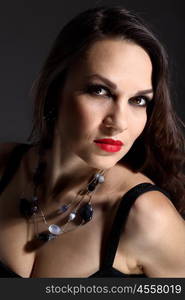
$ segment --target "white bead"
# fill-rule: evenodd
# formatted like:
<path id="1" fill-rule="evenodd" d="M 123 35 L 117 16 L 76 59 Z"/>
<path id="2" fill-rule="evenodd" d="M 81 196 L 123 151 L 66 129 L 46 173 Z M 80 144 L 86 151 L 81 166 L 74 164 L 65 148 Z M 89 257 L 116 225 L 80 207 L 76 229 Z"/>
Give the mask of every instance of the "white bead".
<path id="1" fill-rule="evenodd" d="M 76 217 L 76 213 L 72 212 L 73 213 L 70 213 L 69 217 L 69 221 L 71 221 Z"/>
<path id="2" fill-rule="evenodd" d="M 55 235 L 59 235 L 62 231 L 60 226 L 59 228 L 59 226 L 55 224 L 51 224 L 48 228 L 49 232 Z"/>
<path id="3" fill-rule="evenodd" d="M 98 179 L 98 183 L 100 183 L 100 184 L 104 182 L 104 176 L 102 175 L 100 175 Z"/>

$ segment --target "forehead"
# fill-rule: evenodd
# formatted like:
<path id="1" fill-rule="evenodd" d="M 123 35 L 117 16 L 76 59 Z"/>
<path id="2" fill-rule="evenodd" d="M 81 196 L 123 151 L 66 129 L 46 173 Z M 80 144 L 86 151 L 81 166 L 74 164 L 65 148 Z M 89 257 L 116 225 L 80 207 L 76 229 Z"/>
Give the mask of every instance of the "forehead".
<path id="1" fill-rule="evenodd" d="M 143 48 L 136 44 L 132 42 L 118 39 L 107 39 L 105 40 L 97 41 L 90 46 L 83 57 L 76 65 L 73 70 L 73 72 L 75 68 L 77 72 L 75 72 L 78 78 L 80 78 L 94 74 L 99 74 L 106 77 L 114 82 L 119 85 L 126 84 L 126 85 L 131 84 L 137 89 L 150 88 L 151 86 L 152 64 L 149 56 Z"/>

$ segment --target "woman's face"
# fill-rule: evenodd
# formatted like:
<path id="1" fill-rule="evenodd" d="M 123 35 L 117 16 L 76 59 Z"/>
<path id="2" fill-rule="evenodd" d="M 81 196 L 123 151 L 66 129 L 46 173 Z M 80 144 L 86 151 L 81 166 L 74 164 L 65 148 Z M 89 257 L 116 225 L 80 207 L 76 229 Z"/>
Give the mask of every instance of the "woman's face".
<path id="1" fill-rule="evenodd" d="M 57 130 L 63 150 L 74 158 L 75 157 L 84 161 L 90 166 L 96 168 L 104 169 L 112 167 L 123 157 L 124 157 L 143 130 L 147 120 L 146 108 L 148 101 L 152 101 L 152 84 L 151 80 L 152 72 L 152 66 L 151 61 L 147 53 L 139 46 L 131 42 L 115 39 L 105 39 L 107 40 L 98 41 L 93 44 L 85 55 L 71 67 L 60 95 L 59 104 L 59 115 L 57 123 Z"/>

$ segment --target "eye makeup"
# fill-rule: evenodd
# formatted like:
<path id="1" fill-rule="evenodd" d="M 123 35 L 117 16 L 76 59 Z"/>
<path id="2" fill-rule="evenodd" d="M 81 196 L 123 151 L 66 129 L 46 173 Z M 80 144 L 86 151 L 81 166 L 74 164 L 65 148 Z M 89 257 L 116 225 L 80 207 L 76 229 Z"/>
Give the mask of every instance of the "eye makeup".
<path id="1" fill-rule="evenodd" d="M 99 96 L 112 97 L 114 96 L 112 92 L 109 89 L 109 88 L 104 85 L 95 83 L 91 83 L 87 84 L 87 85 L 85 89 L 85 92 L 90 94 L 93 95 Z M 104 91 L 104 93 L 103 94 L 100 92 Z"/>
<path id="2" fill-rule="evenodd" d="M 102 84 L 94 83 L 88 83 L 86 87 L 85 88 L 85 93 L 87 93 L 93 96 L 113 98 L 117 97 L 116 96 L 108 87 Z M 151 90 L 145 90 L 142 94 L 136 93 L 138 94 L 134 96 L 129 99 L 129 103 L 133 104 L 133 105 L 138 106 L 144 107 L 148 105 L 153 99 L 148 96 L 145 94 L 151 92 Z M 134 105 L 134 100 L 138 101 L 139 100 L 144 100 L 145 103 L 143 104 L 135 104 Z"/>
<path id="3" fill-rule="evenodd" d="M 132 104 L 136 106 L 144 107 L 148 106 L 148 105 L 152 100 L 152 99 L 146 96 L 140 95 L 137 96 L 133 97 L 129 99 L 129 102 L 134 103 L 134 101 L 135 99 L 137 103 L 138 99 L 139 101 L 142 100 L 144 101 L 144 104 Z"/>

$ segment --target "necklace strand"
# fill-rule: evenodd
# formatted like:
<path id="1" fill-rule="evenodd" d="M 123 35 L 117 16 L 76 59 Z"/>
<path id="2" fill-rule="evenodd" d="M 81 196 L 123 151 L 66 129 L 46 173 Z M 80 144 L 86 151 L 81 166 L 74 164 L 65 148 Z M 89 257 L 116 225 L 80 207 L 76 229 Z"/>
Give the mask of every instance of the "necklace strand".
<path id="1" fill-rule="evenodd" d="M 96 190 L 96 186 L 95 186 L 93 190 L 91 184 L 97 180 L 96 184 L 105 182 L 104 181 L 104 175 L 103 177 L 104 171 L 99 170 L 101 171 L 95 175 L 95 176 L 88 185 L 87 184 L 87 190 L 85 195 L 82 195 L 81 199 L 76 204 L 75 202 L 75 206 L 72 211 L 68 216 L 67 222 L 62 226 L 61 226 L 54 224 L 48 224 L 47 219 L 41 208 L 40 209 L 41 214 L 44 222 L 49 232 L 45 234 L 44 233 L 38 234 L 38 238 L 42 240 L 43 239 L 49 239 L 47 240 L 53 239 L 66 232 L 71 231 L 70 229 L 66 230 L 71 222 L 75 219 L 79 210 L 80 205 L 83 201 L 86 196 L 90 197 L 89 198 L 88 202 L 84 205 L 85 210 L 86 208 L 85 214 L 86 216 L 84 221 L 84 219 L 82 215 L 81 214 L 82 219 L 79 225 L 77 226 L 80 226 L 88 222 L 92 219 L 93 211 L 92 205 L 91 204 L 91 200 Z M 91 187 L 89 191 L 88 187 Z M 63 205 L 66 206 L 66 204 Z"/>
<path id="2" fill-rule="evenodd" d="M 72 229 L 67 229 L 72 221 L 76 220 L 77 215 L 81 218 L 81 222 L 78 226 L 84 225 L 92 219 L 93 215 L 93 209 L 91 203 L 92 198 L 96 191 L 98 184 L 102 184 L 104 181 L 104 170 L 99 170 L 88 183 L 85 189 L 79 191 L 72 201 L 68 204 L 61 205 L 57 212 L 58 215 L 65 213 L 74 203 L 74 207 L 67 217 L 67 222 L 60 226 L 56 224 L 48 224 L 47 218 L 44 213 L 40 206 L 39 200 L 37 194 L 38 187 L 41 185 L 43 179 L 43 175 L 46 165 L 39 155 L 39 161 L 37 166 L 33 175 L 33 195 L 30 201 L 24 197 L 20 197 L 20 211 L 23 216 L 27 218 L 31 218 L 33 220 L 34 226 L 35 237 L 40 240 L 44 241 L 48 241 L 58 237 L 60 235 L 75 229 L 76 227 Z M 47 229 L 46 232 L 39 233 L 38 225 L 38 218 L 41 218 Z M 88 197 L 88 200 L 85 204 L 81 205 L 86 197 Z M 80 196 L 80 200 L 76 202 L 76 201 Z"/>

